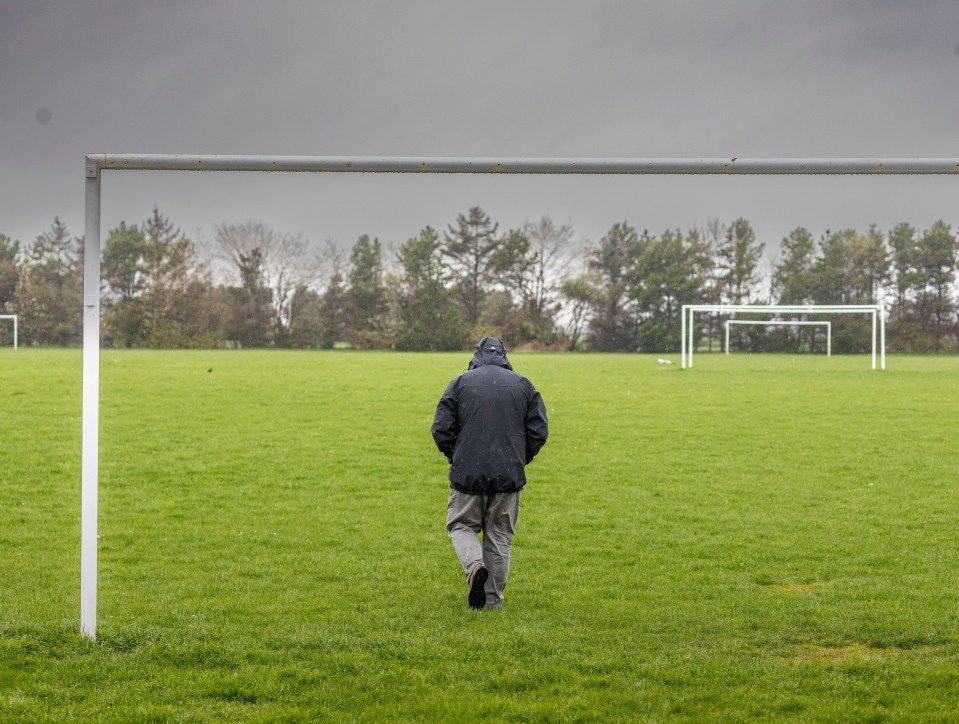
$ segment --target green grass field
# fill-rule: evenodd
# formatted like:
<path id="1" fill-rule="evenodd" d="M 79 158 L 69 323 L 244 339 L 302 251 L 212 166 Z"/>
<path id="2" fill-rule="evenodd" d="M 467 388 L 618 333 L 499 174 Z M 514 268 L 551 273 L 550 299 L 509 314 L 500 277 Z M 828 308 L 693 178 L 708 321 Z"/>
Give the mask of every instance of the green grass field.
<path id="1" fill-rule="evenodd" d="M 691 371 L 636 355 L 510 355 L 515 367 L 535 382 L 550 410 L 551 440 L 528 470 L 505 609 L 497 612 L 467 610 L 465 584 L 445 532 L 446 466 L 428 434 L 435 404 L 447 381 L 464 369 L 470 355 L 325 352 L 102 352 L 98 641 L 79 636 L 80 438 L 81 354 L 78 350 L 0 350 L 0 721 L 462 721 L 751 720 L 951 720 L 959 718 L 959 560 L 957 553 L 959 358 L 889 357 L 886 372 L 871 371 L 867 357 L 698 356 Z"/>

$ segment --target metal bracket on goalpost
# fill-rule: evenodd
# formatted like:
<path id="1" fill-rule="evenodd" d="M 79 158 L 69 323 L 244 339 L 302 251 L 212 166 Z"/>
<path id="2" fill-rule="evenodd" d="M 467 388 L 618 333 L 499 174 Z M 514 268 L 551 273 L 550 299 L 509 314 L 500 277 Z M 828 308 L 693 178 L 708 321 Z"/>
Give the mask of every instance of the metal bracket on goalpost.
<path id="1" fill-rule="evenodd" d="M 93 639 L 96 632 L 99 375 L 100 297 L 100 239 L 101 179 L 103 170 L 257 171 L 272 172 L 513 174 L 597 175 L 604 174 L 643 175 L 848 175 L 943 175 L 959 173 L 959 160 L 938 158 L 886 159 L 763 159 L 727 158 L 643 159 L 587 159 L 354 157 L 216 156 L 117 154 L 90 154 L 85 157 L 85 197 L 82 475 L 80 628 L 83 635 Z M 686 318 L 685 310 L 683 316 L 684 346 Z"/>
<path id="2" fill-rule="evenodd" d="M 716 305 L 700 304 L 702 305 L 683 305 L 681 317 L 681 369 L 693 366 L 694 336 L 695 329 L 694 318 L 696 312 L 713 313 L 790 314 L 834 314 L 861 313 L 870 314 L 872 319 L 871 352 L 872 370 L 877 368 L 877 347 L 879 351 L 880 368 L 885 371 L 885 317 L 883 304 L 852 305 Z M 790 322 L 752 322 L 762 324 L 789 324 Z M 825 324 L 822 322 L 810 322 L 810 324 Z M 727 352 L 728 350 L 728 325 L 727 327 Z M 738 321 L 744 325 L 751 322 Z M 797 325 L 801 322 L 791 322 Z"/>

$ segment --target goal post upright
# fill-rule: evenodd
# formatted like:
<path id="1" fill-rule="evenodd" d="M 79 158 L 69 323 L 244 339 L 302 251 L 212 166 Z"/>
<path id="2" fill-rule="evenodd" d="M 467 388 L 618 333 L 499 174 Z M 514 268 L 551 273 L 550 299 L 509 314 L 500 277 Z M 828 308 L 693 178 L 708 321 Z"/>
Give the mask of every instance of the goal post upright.
<path id="1" fill-rule="evenodd" d="M 841 175 L 959 175 L 959 159 L 939 158 L 786 158 L 782 159 L 716 158 L 521 158 L 278 156 L 153 154 L 86 154 L 83 326 L 82 500 L 81 525 L 81 634 L 92 639 L 96 638 L 96 612 L 99 388 L 100 302 L 100 241 L 101 179 L 103 170 L 129 170 L 230 171 L 356 173 L 546 174 L 551 175 Z M 686 309 L 684 305 L 682 319 L 682 367 L 686 368 Z M 692 366 L 693 311 L 689 311 L 689 365 Z M 880 332 L 883 367 L 885 330 L 884 319 L 880 312 Z"/>
<path id="2" fill-rule="evenodd" d="M 100 304 L 100 254 L 101 173 L 98 166 L 87 159 L 85 193 L 83 324 L 83 356 L 81 525 L 81 571 L 80 622 L 81 634 L 93 640 L 96 636 L 97 587 L 98 473 Z"/>

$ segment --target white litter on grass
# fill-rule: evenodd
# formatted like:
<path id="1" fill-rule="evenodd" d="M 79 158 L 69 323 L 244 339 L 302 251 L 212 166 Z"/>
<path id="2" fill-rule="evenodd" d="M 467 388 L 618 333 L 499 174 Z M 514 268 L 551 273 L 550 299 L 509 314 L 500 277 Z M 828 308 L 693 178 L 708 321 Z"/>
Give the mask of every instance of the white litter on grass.
<path id="1" fill-rule="evenodd" d="M 672 364 L 671 360 L 666 359 L 658 358 L 657 363 L 661 365 L 668 364 Z"/>

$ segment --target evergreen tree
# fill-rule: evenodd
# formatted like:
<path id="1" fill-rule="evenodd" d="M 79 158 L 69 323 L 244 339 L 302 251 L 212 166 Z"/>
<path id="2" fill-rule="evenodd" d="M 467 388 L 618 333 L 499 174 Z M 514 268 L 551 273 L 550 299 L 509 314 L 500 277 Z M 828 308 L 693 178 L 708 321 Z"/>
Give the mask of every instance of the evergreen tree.
<path id="1" fill-rule="evenodd" d="M 817 304 L 877 304 L 878 282 L 884 275 L 882 263 L 882 236 L 871 238 L 861 237 L 853 228 L 836 232 L 827 231 L 820 242 L 820 253 L 813 266 L 811 274 L 811 287 L 812 301 Z M 849 315 L 839 315 L 832 320 L 833 350 L 841 353 L 862 352 L 871 349 L 871 327 L 862 317 Z"/>
<path id="2" fill-rule="evenodd" d="M 15 294 L 20 271 L 19 263 L 20 249 L 19 242 L 11 240 L 7 235 L 0 234 L 0 313 L 9 314 L 15 313 Z"/>
<path id="3" fill-rule="evenodd" d="M 104 297 L 102 333 L 105 344 L 128 347 L 179 348 L 216 346 L 222 335 L 223 302 L 215 290 L 209 269 L 197 259 L 195 247 L 155 205 L 151 214 L 140 226 L 130 226 L 123 222 L 109 232 L 101 259 L 103 281 L 108 285 Z"/>
<path id="4" fill-rule="evenodd" d="M 37 237 L 26 253 L 26 263 L 18 277 L 15 299 L 23 339 L 39 345 L 76 345 L 82 340 L 82 239 L 71 237 L 65 224 L 56 216 L 50 229 Z"/>
<path id="5" fill-rule="evenodd" d="M 922 283 L 921 275 L 918 270 L 919 260 L 919 249 L 916 236 L 916 229 L 908 223 L 899 223 L 889 234 L 889 245 L 891 249 L 891 262 L 894 281 L 895 300 L 893 306 L 893 316 L 902 316 L 908 302 L 915 299 L 915 293 Z"/>
<path id="6" fill-rule="evenodd" d="M 600 351 L 632 351 L 635 347 L 637 320 L 634 305 L 630 303 L 629 293 L 636 266 L 642 247 L 639 235 L 628 223 L 615 223 L 591 254 L 588 262 L 589 268 L 595 275 L 598 292 L 598 297 L 592 311 L 590 323 L 590 347 Z"/>
<path id="7" fill-rule="evenodd" d="M 236 260 L 240 277 L 240 286 L 227 288 L 227 293 L 230 309 L 226 330 L 227 337 L 243 348 L 255 348 L 269 346 L 273 341 L 271 293 L 265 282 L 263 267 L 263 254 L 259 248 L 254 248 L 248 253 L 238 252 Z"/>
<path id="8" fill-rule="evenodd" d="M 781 259 L 773 271 L 771 287 L 772 295 L 778 304 L 808 304 L 811 298 L 811 275 L 815 259 L 815 242 L 811 233 L 803 227 L 796 227 L 781 241 Z"/>
<path id="9" fill-rule="evenodd" d="M 723 279 L 724 272 L 719 261 L 719 249 L 722 245 L 726 234 L 726 226 L 718 219 L 714 218 L 707 221 L 703 228 L 694 228 L 690 233 L 691 243 L 699 250 L 697 255 L 700 259 L 701 274 L 703 281 L 701 296 L 703 303 L 717 305 L 722 303 L 725 283 Z M 712 351 L 715 342 L 721 350 L 723 345 L 724 317 L 716 314 L 703 315 L 703 320 L 697 322 L 695 334 L 705 337 L 708 351 Z"/>
<path id="10" fill-rule="evenodd" d="M 320 321 L 320 346 L 325 349 L 333 348 L 338 342 L 343 341 L 349 336 L 349 295 L 344 283 L 344 279 L 339 270 L 335 269 L 329 279 L 325 290 L 322 295 L 319 313 Z"/>
<path id="11" fill-rule="evenodd" d="M 0 233 L 0 314 L 17 314 L 16 291 L 20 273 L 19 258 L 19 242 L 13 241 L 6 235 Z M 13 332 L 9 324 L 3 324 L 0 328 L 0 344 L 8 344 L 13 342 Z"/>
<path id="12" fill-rule="evenodd" d="M 124 300 L 132 300 L 142 293 L 146 285 L 144 266 L 146 251 L 146 239 L 142 230 L 136 226 L 129 226 L 121 220 L 120 225 L 109 232 L 101 259 L 101 276 L 115 295 Z"/>
<path id="13" fill-rule="evenodd" d="M 919 238 L 916 269 L 925 282 L 918 298 L 919 315 L 922 321 L 926 337 L 933 351 L 938 352 L 949 346 L 954 346 L 956 339 L 955 314 L 957 306 L 950 293 L 955 277 L 959 248 L 956 237 L 947 224 L 939 220 Z"/>
<path id="14" fill-rule="evenodd" d="M 883 283 L 889 276 L 889 259 L 883 235 L 872 226 L 866 235 L 862 235 L 851 229 L 835 232 L 826 232 L 820 244 L 820 255 L 813 264 L 809 275 L 811 296 L 818 304 L 874 304 L 879 302 Z"/>
<path id="15" fill-rule="evenodd" d="M 871 225 L 866 234 L 855 237 L 851 252 L 852 276 L 855 298 L 866 304 L 880 303 L 882 297 L 884 284 L 888 281 L 890 274 L 890 258 L 883 233 L 877 229 L 875 225 Z"/>
<path id="16" fill-rule="evenodd" d="M 826 231 L 819 243 L 819 254 L 814 264 L 810 281 L 811 285 L 812 301 L 817 304 L 852 304 L 852 287 L 850 277 L 850 243 L 855 234 L 855 230 L 849 229 L 837 232 Z"/>
<path id="17" fill-rule="evenodd" d="M 642 352 L 659 352 L 678 351 L 680 344 L 680 317 L 682 304 L 700 303 L 703 284 L 704 251 L 696 235 L 689 243 L 679 230 L 667 231 L 657 239 L 644 235 L 642 250 L 635 268 L 633 285 L 630 295 L 636 302 L 642 320 L 638 328 L 637 347 Z"/>
<path id="18" fill-rule="evenodd" d="M 211 271 L 198 260 L 195 245 L 155 206 L 151 215 L 141 226 L 144 238 L 142 265 L 144 280 L 144 290 L 141 296 L 144 312 L 146 344 L 154 348 L 177 348 L 203 346 L 220 337 L 221 318 L 225 316 L 219 309 L 218 296 L 214 291 Z"/>
<path id="19" fill-rule="evenodd" d="M 386 346 L 382 336 L 377 331 L 380 316 L 385 310 L 385 301 L 383 279 L 382 247 L 378 239 L 371 240 L 365 233 L 357 241 L 353 247 L 350 258 L 351 266 L 349 276 L 350 340 L 353 346 L 361 348 L 372 348 Z"/>
<path id="20" fill-rule="evenodd" d="M 101 258 L 101 277 L 108 285 L 108 293 L 103 296 L 103 321 L 102 332 L 105 344 L 126 347 L 145 345 L 147 329 L 143 313 L 142 295 L 146 285 L 144 262 L 146 247 L 144 232 L 137 226 L 128 226 L 122 220 L 120 225 L 109 232 Z"/>
<path id="21" fill-rule="evenodd" d="M 427 226 L 418 236 L 412 238 L 399 248 L 398 257 L 402 269 L 401 330 L 396 341 L 396 348 L 404 350 L 460 350 L 467 342 L 468 332 L 447 288 L 447 275 L 442 256 L 442 246 L 436 231 Z"/>
<path id="22" fill-rule="evenodd" d="M 756 242 L 755 233 L 747 220 L 739 217 L 727 230 L 724 241 L 718 250 L 718 258 L 723 284 L 724 302 L 734 304 L 747 304 L 756 300 L 759 281 L 758 264 L 763 252 L 764 244 Z"/>
<path id="23" fill-rule="evenodd" d="M 919 341 L 923 335 L 922 324 L 916 303 L 919 294 L 924 285 L 924 280 L 918 268 L 920 252 L 915 228 L 907 223 L 899 223 L 890 232 L 888 238 L 891 255 L 892 288 L 894 297 L 890 314 L 889 337 L 891 346 L 898 351 L 911 351 L 926 347 Z"/>
<path id="24" fill-rule="evenodd" d="M 443 250 L 461 306 L 464 320 L 475 337 L 480 322 L 484 298 L 491 285 L 495 268 L 494 253 L 500 241 L 497 236 L 498 224 L 494 224 L 479 206 L 470 208 L 467 215 L 458 215 L 455 226 L 451 225 L 445 235 L 445 246 Z"/>
<path id="25" fill-rule="evenodd" d="M 290 313 L 291 321 L 289 331 L 289 346 L 293 348 L 315 348 L 323 346 L 322 296 L 305 285 L 300 285 L 294 290 L 290 300 Z"/>
<path id="26" fill-rule="evenodd" d="M 797 227 L 782 240 L 780 249 L 781 257 L 773 272 L 771 283 L 772 298 L 779 304 L 793 304 L 802 305 L 809 304 L 812 299 L 812 274 L 815 261 L 816 246 L 812 234 L 804 227 Z M 801 351 L 805 337 L 811 343 L 815 333 L 803 335 L 803 326 L 792 328 L 785 328 L 770 335 L 773 349 Z"/>

